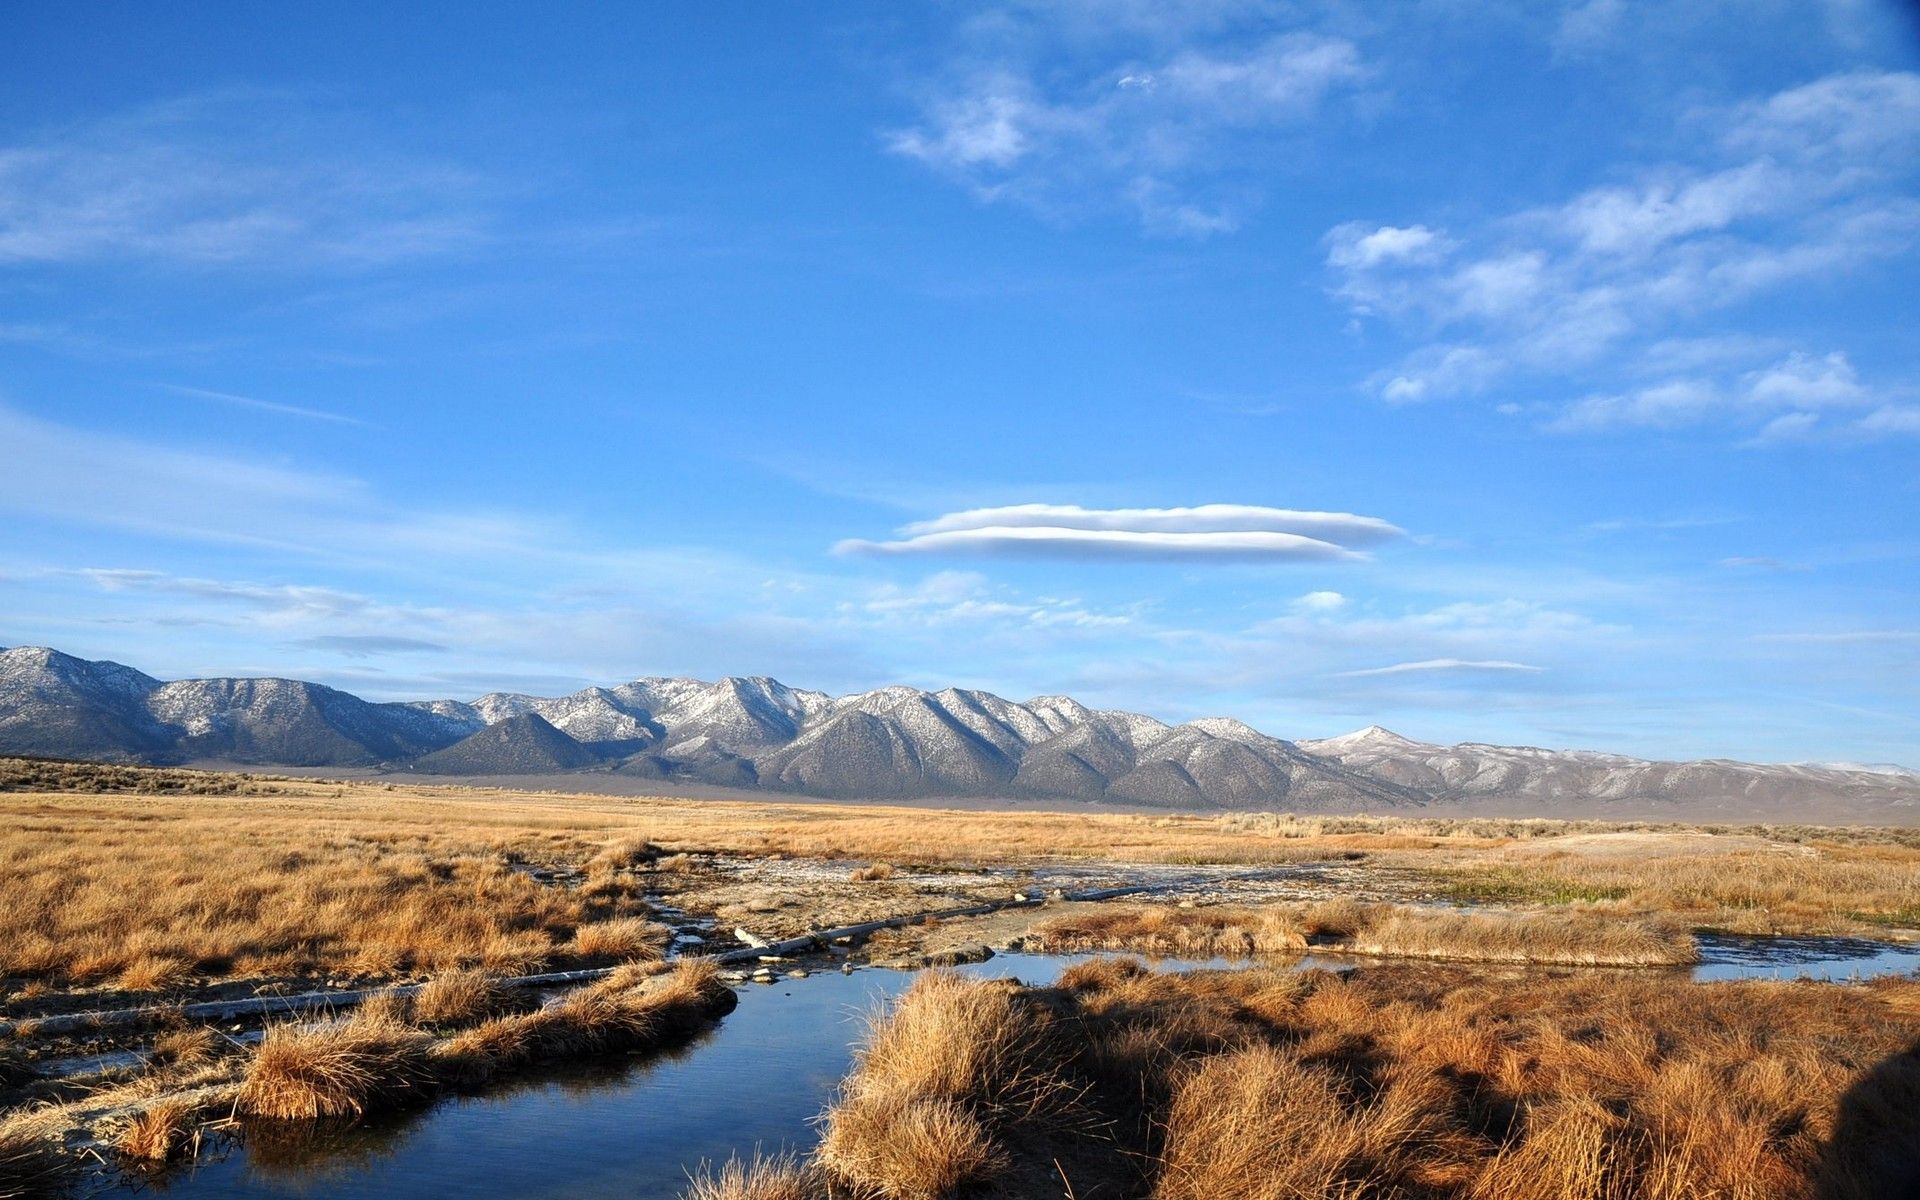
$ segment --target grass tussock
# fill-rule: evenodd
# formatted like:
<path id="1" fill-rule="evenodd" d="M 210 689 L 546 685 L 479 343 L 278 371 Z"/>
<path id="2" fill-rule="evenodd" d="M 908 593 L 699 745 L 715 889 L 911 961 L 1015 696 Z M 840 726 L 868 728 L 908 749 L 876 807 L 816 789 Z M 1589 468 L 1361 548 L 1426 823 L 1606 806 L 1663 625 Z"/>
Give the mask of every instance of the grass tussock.
<path id="1" fill-rule="evenodd" d="M 306 1025 L 281 1025 L 270 1028 L 247 1072 L 240 1094 L 240 1107 L 251 1115 L 280 1119 L 362 1116 L 369 1111 L 397 1107 L 427 1091 L 432 1081 L 427 1054 L 433 1039 L 429 1034 L 382 1013 L 363 1012 L 348 1020 Z"/>
<path id="2" fill-rule="evenodd" d="M 475 969 L 446 972 L 435 976 L 413 994 L 410 1015 L 413 1022 L 430 1027 L 464 1026 L 511 1007 L 511 998 L 488 973 Z"/>
<path id="3" fill-rule="evenodd" d="M 978 984 L 949 971 L 931 971 L 918 978 L 889 1017 L 875 1020 L 856 1058 L 856 1069 L 829 1112 L 816 1159 L 830 1176 L 897 1200 L 936 1200 L 968 1184 L 1003 1174 L 1010 1161 L 995 1132 L 1026 1121 L 1053 1125 L 1077 1119 L 1080 1106 L 1072 1084 L 1050 1063 L 1054 1032 L 1050 1015 L 1010 983 Z"/>
<path id="4" fill-rule="evenodd" d="M 118 989 L 135 992 L 162 992 L 178 990 L 193 982 L 192 966 L 178 958 L 152 954 L 139 957 L 122 969 L 114 982 Z"/>
<path id="5" fill-rule="evenodd" d="M 756 1155 L 751 1161 L 734 1156 L 717 1170 L 705 1162 L 692 1176 L 684 1194 L 685 1200 L 824 1200 L 827 1194 L 823 1183 L 814 1169 L 800 1163 L 791 1153 L 767 1157 Z"/>
<path id="6" fill-rule="evenodd" d="M 645 1049 L 677 1043 L 700 1031 L 732 1006 L 734 998 L 711 963 L 692 959 L 668 970 L 636 963 L 534 1012 L 493 1017 L 448 1038 L 438 1038 L 412 1021 L 393 1010 L 359 1012 L 350 1020 L 271 1028 L 248 1070 L 240 1094 L 240 1110 L 254 1116 L 277 1119 L 359 1116 L 418 1103 L 448 1088 L 478 1086 L 510 1071 L 537 1062 L 615 1050 Z M 468 1004 L 460 1010 L 469 1018 L 487 1010 Z M 465 998 L 475 993 L 466 979 L 456 989 Z"/>
<path id="7" fill-rule="evenodd" d="M 1023 1195 L 1009 1179 L 1056 1180 L 1046 1193 L 1148 1195 L 1160 1200 L 1360 1198 L 1439 1200 L 1841 1200 L 1914 1194 L 1920 1162 L 1920 981 L 1863 987 L 1779 983 L 1695 984 L 1633 976 L 1528 977 L 1497 983 L 1453 967 L 1370 967 L 1347 979 L 1325 972 L 1154 974 L 1135 963 L 1104 961 L 1074 967 L 1050 990 L 951 979 L 911 989 L 871 1038 L 829 1119 L 813 1165 L 853 1194 L 927 1200 L 985 1184 L 994 1194 Z M 1064 1142 L 1056 1109 L 991 1103 L 992 1080 L 1022 1073 L 1046 1075 L 1049 1090 L 1086 1114 Z M 1019 1049 L 1020 1066 L 1008 1067 L 982 1046 Z"/>
<path id="8" fill-rule="evenodd" d="M 856 868 L 850 872 L 848 877 L 850 882 L 873 882 L 889 880 L 895 875 L 895 868 L 889 863 L 875 863 L 862 867 Z"/>
<path id="9" fill-rule="evenodd" d="M 1693 937 L 1674 923 L 1595 910 L 1558 910 L 1525 913 L 1461 912 L 1339 900 L 1319 904 L 1180 908 L 1138 905 L 1058 918 L 1040 925 L 1028 937 L 1029 946 L 1049 951 L 1121 950 L 1157 955 L 1212 956 L 1315 952 L 1462 961 L 1614 966 L 1678 965 L 1698 961 Z"/>
<path id="10" fill-rule="evenodd" d="M 166 1098 L 153 1103 L 129 1120 L 113 1140 L 114 1149 L 123 1156 L 141 1163 L 158 1164 L 181 1158 L 190 1158 L 197 1153 L 201 1140 L 200 1112 L 192 1103 L 175 1098 Z"/>
<path id="11" fill-rule="evenodd" d="M 149 1055 L 150 1068 L 189 1068 L 203 1066 L 218 1057 L 222 1039 L 215 1030 L 202 1026 L 193 1026 L 162 1032 L 155 1039 Z"/>
<path id="12" fill-rule="evenodd" d="M 670 932 L 663 926 L 642 917 L 624 917 L 582 926 L 574 934 L 571 949 L 574 954 L 585 960 L 657 960 L 662 957 Z"/>

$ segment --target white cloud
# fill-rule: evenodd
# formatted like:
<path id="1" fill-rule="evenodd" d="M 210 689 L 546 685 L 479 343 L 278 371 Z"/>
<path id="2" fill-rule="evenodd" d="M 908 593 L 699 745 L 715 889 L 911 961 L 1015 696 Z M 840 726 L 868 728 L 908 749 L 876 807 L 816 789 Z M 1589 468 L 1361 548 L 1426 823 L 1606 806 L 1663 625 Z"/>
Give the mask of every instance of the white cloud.
<path id="1" fill-rule="evenodd" d="M 1433 346 L 1415 354 L 1396 372 L 1385 373 L 1376 382 L 1382 398 L 1392 403 L 1410 403 L 1474 392 L 1486 387 L 1505 370 L 1507 364 L 1482 348 L 1470 346 Z"/>
<path id="2" fill-rule="evenodd" d="M 833 547 L 836 554 L 873 555 L 952 553 L 998 556 L 1103 559 L 1241 559 L 1350 561 L 1367 557 L 1355 548 L 1405 536 L 1404 531 L 1382 519 L 1346 513 L 1293 510 L 1251 505 L 1213 504 L 1187 507 L 1091 509 L 1076 505 L 1024 504 L 961 511 L 902 527 L 896 541 L 845 540 Z"/>
<path id="3" fill-rule="evenodd" d="M 1212 504 L 1186 507 L 1091 509 L 1076 505 L 1025 504 L 960 511 L 902 527 L 901 533 L 917 535 L 994 527 L 1049 527 L 1071 529 L 1182 533 L 1259 531 L 1293 533 L 1351 546 L 1381 542 L 1405 536 L 1403 530 L 1382 519 L 1346 513 L 1284 509 L 1256 505 Z"/>
<path id="4" fill-rule="evenodd" d="M 444 653 L 449 649 L 442 644 L 417 638 L 382 635 L 318 635 L 295 642 L 298 646 L 309 649 L 327 651 L 351 658 L 366 658 L 397 654 L 427 654 Z"/>
<path id="5" fill-rule="evenodd" d="M 226 404 L 312 420 L 366 427 L 369 423 L 358 418 L 332 412 L 202 388 L 171 384 L 160 384 L 163 388 L 181 395 L 217 401 Z"/>
<path id="6" fill-rule="evenodd" d="M 1134 623 L 1130 614 L 1093 611 L 1075 599 L 1060 597 L 1020 598 L 990 584 L 986 577 L 975 572 L 940 571 L 912 585 L 880 584 L 862 601 L 842 606 L 842 612 L 856 612 L 890 622 L 900 620 L 927 626 L 996 622 L 1028 624 L 1037 627 L 1118 628 Z"/>
<path id="7" fill-rule="evenodd" d="M 1398 663 L 1387 666 L 1339 672 L 1337 678 L 1356 678 L 1393 675 L 1456 672 L 1504 672 L 1537 673 L 1545 669 L 1534 665 L 1505 660 L 1467 660 L 1451 658 L 1443 658 Z"/>
<path id="8" fill-rule="evenodd" d="M 1329 247 L 1327 260 L 1330 265 L 1344 269 L 1367 270 L 1391 263 L 1430 263 L 1445 255 L 1453 246 L 1449 240 L 1423 225 L 1400 227 L 1385 225 L 1370 228 L 1365 222 L 1349 222 L 1330 230 L 1325 240 Z"/>
<path id="9" fill-rule="evenodd" d="M 992 526 L 921 535 L 886 543 L 851 538 L 838 543 L 833 550 L 842 555 L 963 554 L 996 556 L 1089 559 L 1238 559 L 1356 561 L 1367 555 L 1318 539 L 1287 533 L 1253 531 L 1237 532 L 1157 532 L 1029 526 Z"/>
<path id="10" fill-rule="evenodd" d="M 1906 405 L 1887 405 L 1868 414 L 1857 422 L 1855 429 L 1859 432 L 1870 436 L 1890 434 L 1897 435 L 1920 435 L 1920 406 Z"/>
<path id="11" fill-rule="evenodd" d="M 1397 368 L 1376 372 L 1369 383 L 1386 399 L 1402 401 L 1478 392 L 1496 377 L 1527 373 L 1557 375 L 1602 366 L 1638 341 L 1650 345 L 1644 367 L 1656 370 L 1703 364 L 1702 353 L 1735 357 L 1726 338 L 1678 338 L 1673 326 L 1801 281 L 1830 279 L 1865 263 L 1909 253 L 1920 237 L 1920 205 L 1908 188 L 1920 126 L 1920 74 L 1860 71 L 1821 80 L 1758 101 L 1703 114 L 1693 124 L 1711 132 L 1694 161 L 1640 169 L 1628 180 L 1587 189 L 1558 204 L 1529 208 L 1469 228 L 1444 231 L 1425 225 L 1370 227 L 1387 239 L 1371 247 L 1367 225 L 1347 222 L 1328 233 L 1334 294 L 1359 318 L 1389 319 L 1423 341 Z"/>
<path id="12" fill-rule="evenodd" d="M 1624 0 L 1582 0 L 1571 5 L 1563 12 L 1553 39 L 1554 48 L 1560 53 L 1577 54 L 1595 49 L 1611 40 L 1625 10 Z"/>
<path id="13" fill-rule="evenodd" d="M 1683 379 L 1669 381 L 1624 394 L 1588 397 L 1576 402 L 1545 427 L 1553 432 L 1584 432 L 1628 428 L 1674 428 L 1694 424 L 1726 404 L 1722 391 L 1707 382 Z"/>
<path id="14" fill-rule="evenodd" d="M 1665 338 L 1651 344 L 1639 355 L 1635 367 L 1649 374 L 1664 375 L 1741 366 L 1782 354 L 1787 348 L 1779 339 L 1739 332 L 1712 335 Z"/>
<path id="15" fill-rule="evenodd" d="M 1219 205 L 1207 208 L 1181 200 L 1177 189 L 1162 180 L 1144 176 L 1127 185 L 1124 194 L 1137 210 L 1142 227 L 1149 233 L 1194 238 L 1205 238 L 1216 234 L 1233 232 L 1239 228 L 1241 217 L 1230 207 Z"/>
<path id="16" fill-rule="evenodd" d="M 284 96 L 245 92 L 178 100 L 0 147 L 0 262 L 78 262 L 152 258 L 215 267 L 247 264 L 367 266 L 458 250 L 486 237 L 487 219 L 476 205 L 488 189 L 475 175 L 440 163 L 410 158 L 369 158 L 360 144 L 331 148 L 331 138 Z"/>
<path id="17" fill-rule="evenodd" d="M 1872 394 L 1859 383 L 1856 372 L 1844 354 L 1836 352 L 1819 357 L 1797 352 L 1770 368 L 1751 373 L 1745 378 L 1744 399 L 1749 403 L 1767 408 L 1815 409 L 1860 406 L 1872 400 Z"/>
<path id="18" fill-rule="evenodd" d="M 1821 424 L 1824 413 L 1881 406 L 1870 414 L 1834 428 L 1835 434 L 1860 438 L 1900 432 L 1899 406 L 1887 404 L 1885 394 L 1862 383 L 1846 355 L 1836 352 L 1818 356 L 1796 351 L 1770 366 L 1724 381 L 1690 378 L 1675 379 L 1618 394 L 1591 396 L 1572 403 L 1544 427 L 1550 431 L 1565 433 L 1649 428 L 1676 429 L 1716 420 L 1759 427 L 1751 440 L 1752 445 L 1804 440 L 1828 428 Z"/>
<path id="19" fill-rule="evenodd" d="M 887 138 L 892 151 L 943 169 L 963 169 L 982 167 L 1009 168 L 1027 154 L 1040 140 L 1066 132 L 1061 126 L 1071 120 L 1038 101 L 1027 82 L 1000 72 L 977 80 L 971 92 L 935 101 L 926 125 L 898 131 Z"/>
<path id="20" fill-rule="evenodd" d="M 1300 611 L 1314 613 L 1329 613 L 1339 611 L 1347 604 L 1347 598 L 1339 592 L 1322 590 L 1307 593 L 1294 600 L 1294 607 Z"/>
<path id="21" fill-rule="evenodd" d="M 333 588 L 290 584 L 264 584 L 173 576 L 157 571 L 120 568 L 83 568 L 71 572 L 110 592 L 139 592 L 176 595 L 239 604 L 286 620 L 366 614 L 379 607 L 371 598 Z"/>
<path id="22" fill-rule="evenodd" d="M 1797 572 L 1809 570 L 1804 564 L 1790 563 L 1771 556 L 1730 556 L 1718 560 L 1718 565 L 1725 568 L 1737 570 L 1745 570 L 1749 569 L 1780 572 Z"/>
<path id="23" fill-rule="evenodd" d="M 1780 92 L 1737 110 L 1725 138 L 1734 147 L 1801 157 L 1847 158 L 1920 142 L 1920 74 L 1865 69 L 1831 76 Z"/>
<path id="24" fill-rule="evenodd" d="M 1819 632 L 1788 632 L 1758 635 L 1757 640 L 1773 642 L 1828 644 L 1920 643 L 1920 630 L 1891 629 Z"/>
<path id="25" fill-rule="evenodd" d="M 1803 184 L 1793 173 L 1765 159 L 1700 176 L 1677 170 L 1671 176 L 1632 187 L 1602 187 L 1583 194 L 1561 208 L 1542 211 L 1530 218 L 1553 228 L 1585 254 L 1626 258 L 1641 258 L 1670 243 L 1692 235 L 1723 230 L 1740 220 L 1765 214 L 1800 200 L 1795 190 Z"/>
<path id="26" fill-rule="evenodd" d="M 1771 419 L 1749 440 L 1748 444 L 1759 446 L 1805 440 L 1813 434 L 1819 423 L 1819 415 L 1811 412 L 1790 412 Z"/>
<path id="27" fill-rule="evenodd" d="M 1370 74 L 1354 45 L 1346 39 L 1299 31 L 1254 39 L 1201 39 L 1194 28 L 1142 22 L 1132 32 L 1143 45 L 1143 59 L 1118 59 L 1113 28 L 1080 31 L 1091 50 L 1078 44 L 1073 23 L 1057 21 L 1043 34 L 1005 13 L 970 27 L 992 29 L 991 45 L 959 48 L 947 82 L 924 93 L 919 121 L 884 134 L 886 147 L 968 186 L 983 202 L 1009 201 L 1058 217 L 1113 208 L 1131 209 L 1147 232 L 1195 238 L 1232 231 L 1259 201 L 1258 189 L 1232 180 L 1251 138 L 1305 123 L 1333 93 L 1360 85 Z M 1058 51 L 1065 40 L 1070 62 L 1044 65 L 1035 60 L 1040 45 Z"/>

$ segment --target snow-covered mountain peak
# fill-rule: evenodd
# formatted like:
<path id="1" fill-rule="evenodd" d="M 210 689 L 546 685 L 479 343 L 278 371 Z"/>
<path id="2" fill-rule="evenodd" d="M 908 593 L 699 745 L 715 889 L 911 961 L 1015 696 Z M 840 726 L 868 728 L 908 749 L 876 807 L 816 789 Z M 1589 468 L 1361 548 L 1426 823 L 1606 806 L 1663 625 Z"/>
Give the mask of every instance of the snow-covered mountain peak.
<path id="1" fill-rule="evenodd" d="M 1433 744 L 1414 741 L 1376 724 L 1345 734 L 1323 739 L 1304 740 L 1297 744 L 1311 753 L 1337 755 L 1362 753 L 1384 753 L 1431 750 L 1436 748 Z"/>
<path id="2" fill-rule="evenodd" d="M 1252 744 L 1257 744 L 1276 740 L 1237 719 L 1224 717 L 1208 717 L 1188 722 L 1187 727 L 1218 738 Z"/>

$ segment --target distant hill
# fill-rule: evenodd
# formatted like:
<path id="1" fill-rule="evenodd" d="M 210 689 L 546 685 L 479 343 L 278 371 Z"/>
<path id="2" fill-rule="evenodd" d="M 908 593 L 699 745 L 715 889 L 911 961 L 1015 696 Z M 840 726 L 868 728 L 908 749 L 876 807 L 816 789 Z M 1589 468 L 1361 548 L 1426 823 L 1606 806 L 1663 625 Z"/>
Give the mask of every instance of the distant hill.
<path id="1" fill-rule="evenodd" d="M 603 762 L 600 756 L 557 728 L 536 712 L 528 712 L 502 719 L 445 748 L 413 760 L 415 769 L 436 774 L 486 775 L 529 774 L 579 770 Z"/>
<path id="2" fill-rule="evenodd" d="M 318 684 L 284 679 L 157 680 L 119 664 L 78 659 L 43 647 L 0 651 L 0 752 L 160 764 L 211 760 L 285 767 L 357 767 L 451 775 L 534 775 L 597 772 L 662 781 L 858 799 L 958 798 L 1086 800 L 1195 810 L 1416 811 L 1428 808 L 1555 816 L 1666 815 L 1677 818 L 1920 821 L 1920 773 L 1884 766 L 1649 761 L 1596 752 L 1417 742 L 1375 726 L 1336 738 L 1291 742 L 1221 717 L 1172 726 L 1140 714 L 1090 708 L 1064 696 L 1016 703 L 983 691 L 892 687 L 841 697 L 791 688 L 769 678 L 650 678 L 555 698 L 499 693 L 474 699 L 375 704 Z"/>

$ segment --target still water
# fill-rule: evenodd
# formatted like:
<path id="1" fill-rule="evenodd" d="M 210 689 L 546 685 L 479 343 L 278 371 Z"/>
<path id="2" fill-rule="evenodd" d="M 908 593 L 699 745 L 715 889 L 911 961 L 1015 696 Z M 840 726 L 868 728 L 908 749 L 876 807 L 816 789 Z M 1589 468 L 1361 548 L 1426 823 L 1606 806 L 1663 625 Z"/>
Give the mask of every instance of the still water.
<path id="1" fill-rule="evenodd" d="M 814 1121 L 848 1068 L 866 1016 L 912 983 L 910 972 L 864 970 L 745 987 L 739 1007 L 705 1038 L 666 1058 L 628 1058 L 565 1070 L 395 1118 L 326 1130 L 251 1137 L 246 1147 L 213 1156 L 163 1181 L 168 1194 L 198 1199 L 280 1196 L 343 1200 L 438 1197 L 660 1200 L 677 1196 L 700 1161 L 723 1162 L 732 1154 L 809 1147 Z M 1803 977 L 1840 980 L 1920 970 L 1920 948 L 1848 939 L 1757 939 L 1705 936 L 1695 979 Z M 971 975 L 1050 983 L 1067 964 L 1088 957 L 1008 954 L 961 969 Z M 1352 962 L 1308 958 L 1301 965 L 1338 967 Z M 1179 963 L 1184 968 L 1227 963 Z"/>

